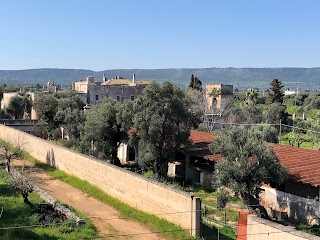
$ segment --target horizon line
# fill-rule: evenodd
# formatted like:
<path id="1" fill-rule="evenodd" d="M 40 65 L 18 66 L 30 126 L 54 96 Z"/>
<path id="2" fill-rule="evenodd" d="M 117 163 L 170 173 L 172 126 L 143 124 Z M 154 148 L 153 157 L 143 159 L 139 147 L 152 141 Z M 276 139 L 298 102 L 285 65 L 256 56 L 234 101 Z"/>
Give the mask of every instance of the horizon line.
<path id="1" fill-rule="evenodd" d="M 94 70 L 82 68 L 59 68 L 55 67 L 49 68 L 51 67 L 36 68 L 16 69 L 0 69 L 0 71 L 17 71 L 38 70 L 81 70 L 97 72 L 109 71 L 122 70 L 175 70 L 200 69 L 204 69 L 202 70 L 209 69 L 265 69 L 269 68 L 274 69 L 298 69 L 300 68 L 305 69 L 320 68 L 320 66 L 316 67 L 291 67 L 285 66 L 287 67 L 187 67 L 183 68 L 185 67 L 160 68 L 118 68 L 99 70 Z"/>

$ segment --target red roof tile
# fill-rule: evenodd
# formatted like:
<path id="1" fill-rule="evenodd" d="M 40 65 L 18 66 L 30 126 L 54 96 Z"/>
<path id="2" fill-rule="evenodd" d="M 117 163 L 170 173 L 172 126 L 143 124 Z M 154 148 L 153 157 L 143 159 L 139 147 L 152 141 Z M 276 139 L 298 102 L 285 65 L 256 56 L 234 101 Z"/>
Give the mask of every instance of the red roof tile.
<path id="1" fill-rule="evenodd" d="M 191 130 L 190 134 L 189 139 L 193 144 L 205 143 L 210 144 L 214 139 L 214 135 L 215 134 L 206 132 L 195 130 Z"/>
<path id="2" fill-rule="evenodd" d="M 277 155 L 282 164 L 288 168 L 290 175 L 294 177 L 296 181 L 299 181 L 303 183 L 310 184 L 314 186 L 320 186 L 320 151 L 316 150 L 301 148 L 289 146 L 284 145 L 274 144 L 274 148 Z"/>
<path id="3" fill-rule="evenodd" d="M 277 144 L 274 144 L 274 148 L 277 156 L 284 166 L 288 169 L 291 176 L 295 181 L 299 181 L 306 184 L 310 184 L 314 186 L 320 186 L 320 150 L 315 150 L 295 147 Z M 190 138 L 194 144 L 197 143 L 204 142 L 211 143 L 214 138 L 214 134 L 205 132 L 197 131 L 191 131 Z M 212 154 L 204 157 L 208 160 L 217 162 L 222 159 L 221 155 L 217 154 Z"/>
<path id="4" fill-rule="evenodd" d="M 212 142 L 214 138 L 214 134 L 202 131 L 195 130 L 191 130 L 190 134 L 189 139 L 193 144 L 197 144 L 202 143 L 208 144 L 212 143 Z M 129 136 L 133 134 L 135 132 L 135 128 L 130 128 L 127 133 L 128 133 Z"/>

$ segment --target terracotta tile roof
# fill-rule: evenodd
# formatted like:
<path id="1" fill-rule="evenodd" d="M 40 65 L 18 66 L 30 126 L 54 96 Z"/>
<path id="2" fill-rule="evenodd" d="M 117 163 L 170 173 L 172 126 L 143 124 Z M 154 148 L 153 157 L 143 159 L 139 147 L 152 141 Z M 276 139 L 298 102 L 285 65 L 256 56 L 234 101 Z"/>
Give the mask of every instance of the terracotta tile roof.
<path id="1" fill-rule="evenodd" d="M 295 181 L 299 181 L 306 184 L 310 184 L 314 186 L 320 186 L 320 151 L 316 150 L 301 148 L 289 146 L 284 145 L 274 144 L 274 148 L 279 159 L 288 169 L 291 176 Z"/>
<path id="2" fill-rule="evenodd" d="M 314 186 L 320 186 L 320 150 L 315 150 L 295 147 L 277 144 L 274 144 L 274 147 L 276 154 L 283 165 L 287 167 L 290 175 L 293 180 L 301 182 L 306 184 L 310 184 Z M 194 144 L 201 143 L 211 143 L 214 138 L 214 134 L 205 132 L 197 131 L 191 131 L 190 138 Z M 220 154 L 206 154 L 201 156 L 207 160 L 218 162 L 223 159 Z"/>
<path id="3" fill-rule="evenodd" d="M 195 130 L 191 130 L 190 134 L 189 139 L 192 143 L 193 144 L 199 144 L 203 143 L 205 144 L 209 144 L 213 141 L 214 137 L 214 134 L 206 132 Z M 132 135 L 133 132 L 135 132 L 135 127 L 134 129 L 133 127 L 129 129 L 128 132 L 127 132 L 129 136 Z"/>
<path id="4" fill-rule="evenodd" d="M 189 140 L 194 144 L 204 143 L 209 144 L 214 140 L 214 134 L 212 133 L 205 132 L 196 130 L 192 130 L 190 133 Z"/>

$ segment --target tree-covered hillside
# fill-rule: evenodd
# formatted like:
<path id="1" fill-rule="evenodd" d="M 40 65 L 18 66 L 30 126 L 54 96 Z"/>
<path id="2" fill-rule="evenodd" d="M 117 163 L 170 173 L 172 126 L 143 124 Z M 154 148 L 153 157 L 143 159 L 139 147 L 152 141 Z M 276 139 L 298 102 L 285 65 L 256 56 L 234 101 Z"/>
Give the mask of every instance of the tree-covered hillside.
<path id="1" fill-rule="evenodd" d="M 233 84 L 235 88 L 241 89 L 254 88 L 267 89 L 271 80 L 278 77 L 286 86 L 286 88 L 296 88 L 298 84 L 299 90 L 315 90 L 320 88 L 320 68 L 187 68 L 185 69 L 120 69 L 100 71 L 95 71 L 79 69 L 42 69 L 20 70 L 0 70 L 0 83 L 31 84 L 38 83 L 43 84 L 50 80 L 62 85 L 69 85 L 73 82 L 85 78 L 90 75 L 94 76 L 96 80 L 101 80 L 103 72 L 109 78 L 119 75 L 126 78 L 131 78 L 134 72 L 137 80 L 155 80 L 160 82 L 168 80 L 175 84 L 185 87 L 189 84 L 190 76 L 193 74 L 199 78 L 204 84 L 209 83 L 216 83 Z"/>

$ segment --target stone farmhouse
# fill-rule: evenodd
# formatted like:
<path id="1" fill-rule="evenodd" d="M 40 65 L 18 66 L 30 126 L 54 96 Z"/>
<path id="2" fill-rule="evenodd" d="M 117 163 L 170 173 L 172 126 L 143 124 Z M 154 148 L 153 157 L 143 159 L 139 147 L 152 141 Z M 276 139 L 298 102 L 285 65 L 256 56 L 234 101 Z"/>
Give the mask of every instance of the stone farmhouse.
<path id="1" fill-rule="evenodd" d="M 134 100 L 137 96 L 141 95 L 144 89 L 149 83 L 149 81 L 137 81 L 134 73 L 132 79 L 132 80 L 127 79 L 117 76 L 111 79 L 107 79 L 104 74 L 101 82 L 96 82 L 92 76 L 87 77 L 85 81 L 82 80 L 74 82 L 72 85 L 72 89 L 78 92 L 80 98 L 87 106 L 87 107 L 99 105 L 105 97 L 111 98 L 119 102 L 122 102 L 130 100 Z"/>

